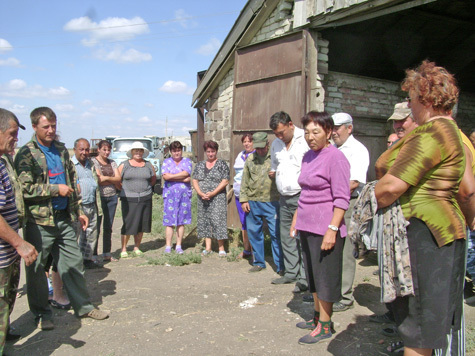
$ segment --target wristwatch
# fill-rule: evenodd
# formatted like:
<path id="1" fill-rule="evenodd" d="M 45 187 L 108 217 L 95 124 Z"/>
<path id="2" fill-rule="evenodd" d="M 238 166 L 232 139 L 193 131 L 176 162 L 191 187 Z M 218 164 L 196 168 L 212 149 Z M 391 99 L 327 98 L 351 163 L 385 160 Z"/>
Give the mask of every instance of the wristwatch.
<path id="1" fill-rule="evenodd" d="M 338 231 L 339 230 L 337 226 L 333 225 L 328 225 L 328 228 L 334 231 Z"/>

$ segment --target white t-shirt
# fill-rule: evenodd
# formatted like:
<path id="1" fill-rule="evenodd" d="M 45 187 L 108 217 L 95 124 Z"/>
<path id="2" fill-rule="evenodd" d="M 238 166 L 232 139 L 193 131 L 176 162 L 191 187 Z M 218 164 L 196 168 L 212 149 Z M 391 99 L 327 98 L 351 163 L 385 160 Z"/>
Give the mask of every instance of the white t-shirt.
<path id="1" fill-rule="evenodd" d="M 280 194 L 286 196 L 291 196 L 297 194 L 302 190 L 298 183 L 298 179 L 301 169 L 302 159 L 305 153 L 310 149 L 304 137 L 304 130 L 294 126 L 294 135 L 289 149 L 287 151 L 286 144 L 280 139 L 276 138 L 273 142 L 271 148 L 271 171 L 276 171 L 276 185 Z"/>
<path id="2" fill-rule="evenodd" d="M 357 181 L 361 183 L 366 183 L 366 178 L 367 172 L 369 165 L 369 153 L 366 147 L 360 142 L 353 137 L 353 135 L 350 135 L 344 144 L 337 148 L 345 155 L 350 164 L 350 181 Z"/>

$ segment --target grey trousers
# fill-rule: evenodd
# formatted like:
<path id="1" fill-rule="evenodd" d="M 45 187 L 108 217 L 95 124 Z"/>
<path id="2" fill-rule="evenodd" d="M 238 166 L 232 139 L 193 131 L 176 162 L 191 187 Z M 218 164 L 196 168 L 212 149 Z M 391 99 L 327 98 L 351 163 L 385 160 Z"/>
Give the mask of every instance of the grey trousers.
<path id="1" fill-rule="evenodd" d="M 292 196 L 280 196 L 280 227 L 281 241 L 285 271 L 285 277 L 289 278 L 301 283 L 303 285 L 307 286 L 307 282 L 304 268 L 302 252 L 299 239 L 290 237 L 290 229 L 294 214 L 297 209 L 300 194 Z"/>
<path id="2" fill-rule="evenodd" d="M 48 302 L 48 286 L 44 269 L 45 264 L 50 253 L 53 255 L 53 259 L 57 263 L 58 271 L 65 287 L 72 306 L 76 314 L 80 316 L 89 312 L 94 308 L 90 301 L 89 294 L 87 290 L 82 256 L 77 243 L 77 237 L 75 228 L 67 212 L 60 212 L 55 215 L 55 226 L 43 226 L 28 222 L 24 230 L 24 238 L 35 247 L 39 254 L 35 262 L 31 265 L 26 267 L 27 294 L 29 306 L 32 313 L 37 317 L 41 317 L 46 320 L 52 318 L 53 314 L 50 306 Z"/>
<path id="3" fill-rule="evenodd" d="M 98 238 L 97 220 L 97 208 L 95 203 L 88 204 L 82 204 L 82 208 L 85 215 L 89 218 L 89 223 L 85 231 L 83 230 L 81 224 L 77 222 L 78 242 L 84 260 L 92 260 L 93 254 L 96 247 L 97 242 Z"/>
<path id="4" fill-rule="evenodd" d="M 353 285 L 355 274 L 356 264 L 356 260 L 353 254 L 354 246 L 349 240 L 345 242 L 343 253 L 343 261 L 342 268 L 343 272 L 342 277 L 342 291 L 341 289 L 342 298 L 339 302 L 345 305 L 349 305 L 354 302 L 353 291 Z M 351 216 L 354 205 L 357 199 L 350 199 L 349 207 L 344 216 L 345 224 L 348 228 L 350 224 Z"/>

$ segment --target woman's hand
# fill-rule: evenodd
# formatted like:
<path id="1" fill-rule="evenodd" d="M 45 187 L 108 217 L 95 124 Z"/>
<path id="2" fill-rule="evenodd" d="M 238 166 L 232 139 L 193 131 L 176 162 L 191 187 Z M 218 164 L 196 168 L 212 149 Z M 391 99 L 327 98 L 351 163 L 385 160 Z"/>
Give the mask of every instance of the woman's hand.
<path id="1" fill-rule="evenodd" d="M 336 231 L 329 229 L 328 229 L 325 234 L 321 245 L 321 249 L 322 251 L 327 250 L 332 250 L 336 242 L 337 231 Z"/>
<path id="2" fill-rule="evenodd" d="M 246 213 L 249 213 L 250 211 L 250 206 L 248 202 L 243 202 L 241 205 L 242 210 Z"/>
<path id="3" fill-rule="evenodd" d="M 295 227 L 297 219 L 297 211 L 295 211 L 291 225 L 290 230 L 290 237 L 292 238 L 296 238 L 298 233 L 298 230 L 295 229 Z"/>

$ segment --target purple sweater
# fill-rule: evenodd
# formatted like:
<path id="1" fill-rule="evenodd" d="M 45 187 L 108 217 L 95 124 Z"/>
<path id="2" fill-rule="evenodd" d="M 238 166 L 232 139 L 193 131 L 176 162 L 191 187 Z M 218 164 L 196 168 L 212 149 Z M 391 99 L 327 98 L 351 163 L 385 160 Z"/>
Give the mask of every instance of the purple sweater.
<path id="1" fill-rule="evenodd" d="M 303 156 L 301 171 L 298 182 L 302 189 L 298 204 L 298 213 L 296 225 L 297 230 L 305 231 L 320 235 L 324 235 L 327 230 L 333 215 L 333 210 L 335 207 L 347 210 L 349 205 L 350 195 L 349 183 L 350 179 L 350 165 L 344 154 L 332 145 L 331 145 L 317 152 L 310 150 Z M 340 236 L 344 238 L 347 234 L 347 230 L 343 218 L 340 227 Z"/>

